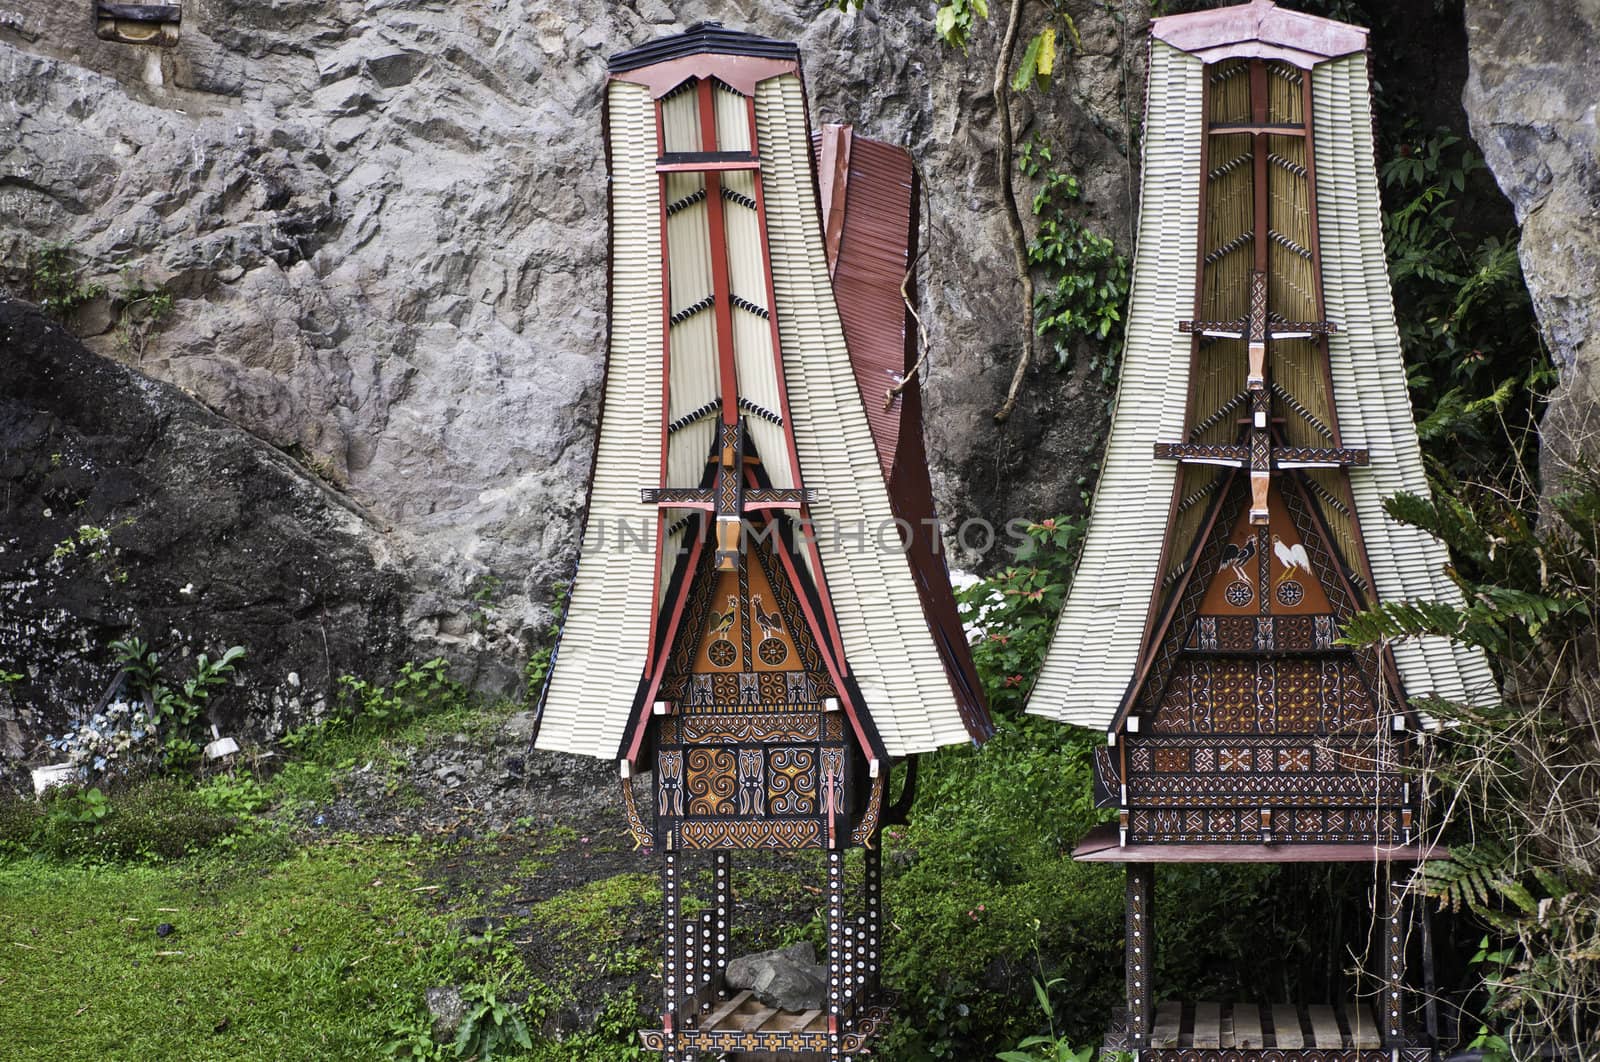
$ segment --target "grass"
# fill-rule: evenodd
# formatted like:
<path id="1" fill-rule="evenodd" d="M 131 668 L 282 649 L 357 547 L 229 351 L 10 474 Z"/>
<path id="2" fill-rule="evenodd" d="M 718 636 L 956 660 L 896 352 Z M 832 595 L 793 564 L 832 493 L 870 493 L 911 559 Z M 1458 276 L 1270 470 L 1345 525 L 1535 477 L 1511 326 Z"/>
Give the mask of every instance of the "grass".
<path id="1" fill-rule="evenodd" d="M 443 925 L 416 901 L 420 878 L 409 865 L 410 844 L 350 841 L 312 846 L 284 860 L 252 866 L 210 857 L 169 865 L 74 866 L 22 858 L 0 864 L 0 1027 L 6 1030 L 8 1059 L 315 1059 L 376 1057 L 396 1019 L 411 1012 L 427 986 L 448 982 L 452 957 Z M 164 922 L 176 929 L 163 939 L 155 929 Z"/>

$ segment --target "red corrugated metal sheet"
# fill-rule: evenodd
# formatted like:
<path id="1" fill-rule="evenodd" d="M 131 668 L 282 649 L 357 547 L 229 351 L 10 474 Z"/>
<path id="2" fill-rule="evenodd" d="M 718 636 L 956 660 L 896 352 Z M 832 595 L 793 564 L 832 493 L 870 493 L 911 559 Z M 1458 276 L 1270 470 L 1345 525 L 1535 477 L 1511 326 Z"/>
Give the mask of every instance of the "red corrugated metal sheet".
<path id="1" fill-rule="evenodd" d="M 824 138 L 849 138 L 848 150 L 837 144 L 829 156 L 846 158 L 843 224 L 830 216 L 828 229 L 839 233 L 834 262 L 833 288 L 852 362 L 896 517 L 912 529 L 907 556 L 927 619 L 969 732 L 978 741 L 990 736 L 993 728 L 951 587 L 938 527 L 922 431 L 919 384 L 914 380 L 890 403 L 884 402 L 888 391 L 900 382 L 915 362 L 917 343 L 915 328 L 901 293 L 907 270 L 917 251 L 917 177 L 910 155 L 899 147 L 853 135 L 848 127 L 827 127 L 818 139 L 819 151 Z M 821 172 L 823 204 L 839 201 L 832 191 L 839 175 Z"/>

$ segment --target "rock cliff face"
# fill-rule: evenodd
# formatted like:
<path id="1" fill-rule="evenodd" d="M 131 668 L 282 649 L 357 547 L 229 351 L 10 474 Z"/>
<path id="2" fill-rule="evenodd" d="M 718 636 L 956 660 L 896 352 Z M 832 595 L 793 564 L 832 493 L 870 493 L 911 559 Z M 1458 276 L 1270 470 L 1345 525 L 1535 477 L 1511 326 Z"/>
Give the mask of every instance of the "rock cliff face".
<path id="1" fill-rule="evenodd" d="M 1515 3 L 1510 0 L 1466 0 L 1470 75 L 1463 97 L 1474 136 L 1522 228 L 1519 256 L 1545 340 L 1561 377 L 1542 422 L 1543 462 L 1547 488 L 1574 459 L 1600 460 L 1600 343 L 1593 337 L 1600 328 L 1600 166 L 1597 162 L 1596 85 L 1600 80 L 1600 3 L 1595 0 L 1546 0 L 1540 3 Z"/>
<path id="2" fill-rule="evenodd" d="M 281 455 L 212 463 L 219 476 L 262 465 L 294 514 L 279 548 L 315 554 L 331 520 L 347 556 L 333 567 L 367 574 L 246 628 L 185 632 L 250 645 L 254 665 L 314 681 L 395 654 L 447 653 L 475 667 L 479 685 L 514 689 L 526 649 L 549 620 L 549 586 L 572 574 L 605 345 L 605 175 L 598 118 L 607 55 L 705 18 L 801 43 L 815 121 L 841 120 L 912 149 L 929 178 L 921 309 L 930 333 L 928 431 L 944 517 L 1004 519 L 1067 510 L 1097 455 L 1105 396 L 1079 374 L 1037 374 L 1007 429 L 992 426 L 1019 340 L 1017 294 L 998 196 L 990 80 L 997 18 L 981 29 L 966 57 L 935 44 L 929 4 L 876 0 L 850 15 L 799 3 L 633 0 L 574 8 L 531 0 L 183 0 L 180 42 L 171 50 L 98 41 L 85 3 L 0 3 L 0 278 L 26 294 L 43 245 L 61 245 L 106 292 L 74 311 L 68 325 L 96 352 L 180 388 Z M 1050 135 L 1058 161 L 1083 179 L 1087 222 L 1128 247 L 1134 190 L 1127 113 L 1142 101 L 1142 2 L 1122 0 L 1082 15 L 1083 49 L 1051 93 L 1024 101 L 1018 117 Z M 118 589 L 91 584 L 96 600 L 49 652 L 68 654 L 33 702 L 62 713 L 104 684 L 102 642 L 121 630 L 92 616 L 153 608 L 155 597 L 118 601 Z M 152 503 L 125 534 L 190 542 L 241 532 L 231 524 L 168 529 L 183 513 Z M 350 639 L 378 638 L 370 651 L 318 652 L 325 609 L 357 602 Z M 0 533 L 49 552 L 71 518 L 32 529 L 29 511 L 0 509 Z M 133 456 L 150 493 L 177 499 L 191 470 Z M 70 426 L 96 415 L 93 389 L 74 389 L 78 412 L 56 401 L 33 408 Z M 175 299 L 163 321 L 143 324 L 136 292 L 160 287 Z M 130 454 L 156 444 L 166 414 L 151 414 Z M 133 373 L 82 368 L 143 396 Z M 149 578 L 171 591 L 191 580 L 175 566 Z M 303 509 L 330 488 L 350 503 Z M 275 523 L 263 496 L 250 518 Z M 373 632 L 375 617 L 389 617 L 393 634 Z"/>
<path id="3" fill-rule="evenodd" d="M 908 145 L 928 175 L 927 261 L 921 287 L 930 340 L 929 435 L 946 520 L 1047 515 L 1071 506 L 1096 457 L 1106 397 L 1074 373 L 1037 375 L 1006 430 L 989 423 L 1008 382 L 1019 329 L 994 157 L 991 19 L 966 56 L 935 44 L 931 4 L 877 0 L 848 15 L 815 4 L 639 0 L 590 5 L 563 0 L 185 0 L 179 45 L 163 50 L 98 41 L 85 4 L 0 3 L 0 108 L 0 260 L 12 289 L 28 289 L 30 250 L 61 243 L 106 290 L 68 322 L 94 350 L 188 391 L 212 410 L 293 459 L 276 465 L 323 481 L 369 517 L 346 528 L 368 553 L 390 557 L 407 590 L 394 627 L 413 652 L 445 651 L 476 664 L 480 684 L 511 689 L 527 646 L 548 621 L 549 586 L 572 573 L 604 348 L 606 198 L 598 113 L 607 54 L 706 18 L 801 43 L 815 121 L 851 120 L 865 133 Z M 1087 221 L 1127 249 L 1134 191 L 1128 114 L 1141 106 L 1145 3 L 1121 0 L 1080 15 L 1084 49 L 1051 93 L 1024 104 L 1021 118 L 1048 132 L 1058 160 L 1083 180 Z M 147 330 L 130 293 L 160 287 L 175 296 L 173 312 Z"/>
<path id="4" fill-rule="evenodd" d="M 289 459 L 165 383 L 155 382 L 93 353 L 26 303 L 0 298 L 0 673 L 0 783 L 48 729 L 58 731 L 74 709 L 91 708 L 115 671 L 108 644 L 121 636 L 140 634 L 162 653 L 174 678 L 193 671 L 185 656 L 247 645 L 238 688 L 218 700 L 218 723 L 232 728 L 246 718 L 252 733 L 271 732 L 319 707 L 338 671 L 385 671 L 401 654 L 402 579 L 368 520 L 346 500 L 303 476 Z"/>

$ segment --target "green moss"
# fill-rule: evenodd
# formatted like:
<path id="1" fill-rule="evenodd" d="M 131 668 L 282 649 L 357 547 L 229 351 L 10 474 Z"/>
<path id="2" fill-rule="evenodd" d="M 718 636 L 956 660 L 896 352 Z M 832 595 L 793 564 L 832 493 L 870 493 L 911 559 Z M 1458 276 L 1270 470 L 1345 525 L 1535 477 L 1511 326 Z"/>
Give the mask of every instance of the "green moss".
<path id="1" fill-rule="evenodd" d="M 622 921 L 616 915 L 629 911 L 656 913 L 660 908 L 662 893 L 658 876 L 646 873 L 624 873 L 584 884 L 556 895 L 533 906 L 530 912 L 530 923 L 553 932 L 563 938 L 577 936 L 593 939 L 598 935 L 608 937 L 617 935 Z"/>
<path id="2" fill-rule="evenodd" d="M 0 1027 L 6 1030 L 8 1059 L 182 1058 L 196 1060 L 373 1058 L 394 1020 L 413 1007 L 425 988 L 446 978 L 450 954 L 438 924 L 417 907 L 407 847 L 374 843 L 348 843 L 314 848 L 280 862 L 249 864 L 208 859 L 180 866 L 63 867 L 32 860 L 0 862 L 1 983 L 27 988 L 0 993 Z M 155 931 L 162 922 L 176 929 L 163 939 Z"/>
<path id="3" fill-rule="evenodd" d="M 200 788 L 183 780 L 163 777 L 112 792 L 104 818 L 88 820 L 69 813 L 75 790 L 53 789 L 45 802 L 14 798 L 0 800 L 0 853 L 31 854 L 68 861 L 149 861 L 182 858 L 218 845 L 235 847 L 259 844 L 282 847 L 271 826 L 254 817 L 264 802 L 264 795 L 248 781 L 214 782 Z"/>

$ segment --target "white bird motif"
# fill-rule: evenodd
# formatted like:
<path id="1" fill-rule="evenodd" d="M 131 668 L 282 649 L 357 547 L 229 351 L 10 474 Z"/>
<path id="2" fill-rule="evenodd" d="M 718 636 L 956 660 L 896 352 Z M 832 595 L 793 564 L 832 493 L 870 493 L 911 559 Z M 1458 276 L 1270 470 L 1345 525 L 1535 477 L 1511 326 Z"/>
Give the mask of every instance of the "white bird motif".
<path id="1" fill-rule="evenodd" d="M 1272 540 L 1275 557 L 1284 568 L 1284 572 L 1278 577 L 1280 583 L 1286 580 L 1298 569 L 1312 575 L 1312 566 L 1304 544 L 1298 543 L 1291 546 L 1283 542 L 1278 535 L 1274 534 Z"/>

